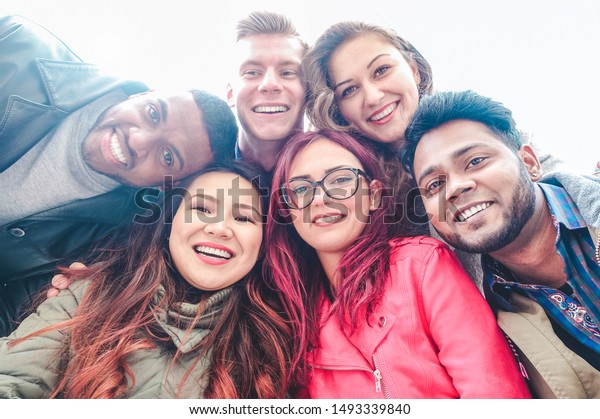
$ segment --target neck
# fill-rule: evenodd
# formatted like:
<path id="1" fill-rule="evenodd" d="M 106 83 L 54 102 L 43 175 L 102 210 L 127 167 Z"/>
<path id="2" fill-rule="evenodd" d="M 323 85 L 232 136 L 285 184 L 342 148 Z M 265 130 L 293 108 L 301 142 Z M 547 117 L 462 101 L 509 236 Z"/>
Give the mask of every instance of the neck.
<path id="1" fill-rule="evenodd" d="M 519 282 L 523 283 L 541 285 L 557 288 L 565 284 L 566 278 L 562 259 L 556 250 L 555 242 L 556 238 L 556 231 L 548 205 L 540 188 L 536 188 L 536 205 L 534 213 L 525 225 L 517 238 L 506 246 L 489 254 L 496 260 L 508 268 L 515 276 Z"/>
<path id="2" fill-rule="evenodd" d="M 249 135 L 244 131 L 242 131 L 240 136 L 238 145 L 243 159 L 259 165 L 266 171 L 272 171 L 276 164 L 276 159 L 278 154 L 285 144 L 288 138 L 286 138 L 279 140 L 268 141 L 257 139 Z"/>
<path id="3" fill-rule="evenodd" d="M 337 270 L 340 264 L 342 257 L 343 253 L 329 253 L 317 252 L 319 259 L 324 270 L 326 275 L 330 282 L 333 290 L 337 290 L 340 281 L 339 274 Z"/>

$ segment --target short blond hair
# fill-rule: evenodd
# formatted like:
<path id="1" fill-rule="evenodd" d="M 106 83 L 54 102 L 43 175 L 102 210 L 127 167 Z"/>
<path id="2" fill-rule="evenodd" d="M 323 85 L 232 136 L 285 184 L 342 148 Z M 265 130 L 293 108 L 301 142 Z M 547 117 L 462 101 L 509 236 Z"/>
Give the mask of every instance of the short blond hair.
<path id="1" fill-rule="evenodd" d="M 303 57 L 308 49 L 308 45 L 305 41 L 301 39 L 300 35 L 291 20 L 287 17 L 277 13 L 265 11 L 257 11 L 251 13 L 247 16 L 239 21 L 236 26 L 236 42 L 250 36 L 268 34 L 278 34 L 292 37 L 298 39 L 303 48 Z"/>

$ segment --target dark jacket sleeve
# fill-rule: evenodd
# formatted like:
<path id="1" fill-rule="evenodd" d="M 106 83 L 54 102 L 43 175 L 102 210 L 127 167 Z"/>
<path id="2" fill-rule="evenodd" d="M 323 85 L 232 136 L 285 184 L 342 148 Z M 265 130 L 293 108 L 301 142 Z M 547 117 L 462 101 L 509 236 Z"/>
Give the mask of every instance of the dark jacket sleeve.
<path id="1" fill-rule="evenodd" d="M 104 74 L 94 65 L 83 62 L 64 42 L 44 28 L 20 16 L 0 16 L 0 173 L 5 170 L 21 157 L 69 114 L 114 89 L 121 88 L 129 94 L 137 93 L 147 90 L 147 86 L 139 82 L 125 81 L 113 76 Z"/>

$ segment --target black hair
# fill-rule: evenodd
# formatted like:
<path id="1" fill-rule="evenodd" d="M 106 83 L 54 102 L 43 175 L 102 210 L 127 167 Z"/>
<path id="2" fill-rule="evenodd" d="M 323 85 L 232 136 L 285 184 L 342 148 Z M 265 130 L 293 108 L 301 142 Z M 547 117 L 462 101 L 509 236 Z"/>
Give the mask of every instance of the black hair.
<path id="1" fill-rule="evenodd" d="M 522 145 L 522 139 L 512 116 L 512 112 L 501 103 L 480 95 L 471 90 L 455 92 L 441 92 L 428 96 L 423 97 L 406 131 L 404 144 L 400 152 L 401 160 L 406 171 L 413 174 L 414 160 L 415 151 L 422 137 L 430 131 L 448 122 L 455 120 L 469 120 L 479 122 L 487 126 L 489 130 L 512 150 L 518 151 Z"/>
<path id="2" fill-rule="evenodd" d="M 192 89 L 191 92 L 197 105 L 202 113 L 203 121 L 207 131 L 213 156 L 215 162 L 222 162 L 233 158 L 238 133 L 238 129 L 236 119 L 228 104 L 223 100 L 216 96 L 202 90 Z"/>

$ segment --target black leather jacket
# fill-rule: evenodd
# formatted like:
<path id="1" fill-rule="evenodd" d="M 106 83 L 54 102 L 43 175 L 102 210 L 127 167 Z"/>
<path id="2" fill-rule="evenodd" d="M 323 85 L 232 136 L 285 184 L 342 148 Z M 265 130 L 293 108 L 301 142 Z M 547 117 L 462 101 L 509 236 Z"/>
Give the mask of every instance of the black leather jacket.
<path id="1" fill-rule="evenodd" d="M 43 28 L 20 16 L 0 17 L 0 173 L 8 168 L 71 113 L 118 87 L 130 94 L 146 91 L 147 87 L 141 83 L 124 81 L 100 73 L 95 66 L 84 63 L 59 39 Z M 132 221 L 137 209 L 133 198 L 135 190 L 125 187 L 121 187 L 109 193 L 44 211 L 0 227 L 0 337 L 14 328 L 13 321 L 18 307 L 51 278 L 58 262 L 67 263 L 80 257 L 95 242 L 107 234 L 114 234 Z"/>

